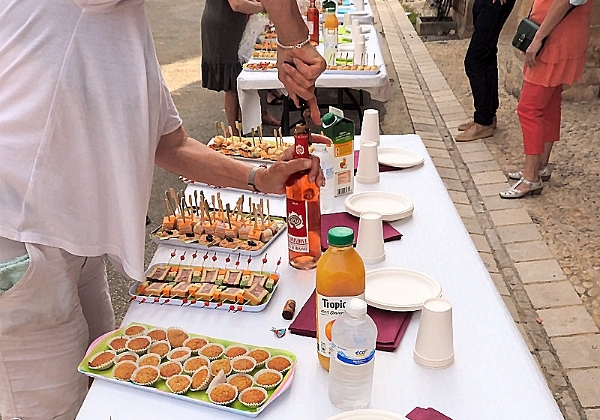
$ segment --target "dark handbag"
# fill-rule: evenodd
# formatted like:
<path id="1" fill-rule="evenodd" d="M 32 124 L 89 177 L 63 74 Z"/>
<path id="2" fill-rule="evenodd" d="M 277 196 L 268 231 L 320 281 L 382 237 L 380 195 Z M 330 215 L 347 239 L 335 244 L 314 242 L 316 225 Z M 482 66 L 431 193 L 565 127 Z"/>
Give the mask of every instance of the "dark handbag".
<path id="1" fill-rule="evenodd" d="M 512 45 L 521 51 L 526 52 L 537 32 L 540 26 L 540 25 L 533 21 L 528 17 L 522 19 L 518 26 L 517 31 L 512 41 Z M 565 18 L 565 17 L 576 7 L 572 5 L 570 9 L 566 13 L 561 20 Z M 546 39 L 544 38 L 542 41 L 542 46 L 537 54 L 539 54 L 542 49 Z"/>
<path id="2" fill-rule="evenodd" d="M 528 18 L 524 18 L 519 24 L 515 35 L 512 41 L 512 45 L 521 51 L 526 52 L 539 28 L 538 24 Z M 545 38 L 542 42 L 542 47 L 545 40 Z"/>

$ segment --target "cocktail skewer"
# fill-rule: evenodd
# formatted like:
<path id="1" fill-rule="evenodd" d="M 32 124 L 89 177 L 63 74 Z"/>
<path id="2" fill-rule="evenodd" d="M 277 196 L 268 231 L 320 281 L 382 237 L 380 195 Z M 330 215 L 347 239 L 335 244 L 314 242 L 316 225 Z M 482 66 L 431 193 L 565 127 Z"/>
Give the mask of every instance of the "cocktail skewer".
<path id="1" fill-rule="evenodd" d="M 175 250 L 171 252 L 170 257 L 167 263 L 168 264 L 169 264 L 172 258 L 176 256 L 176 250 Z"/>
<path id="2" fill-rule="evenodd" d="M 215 266 L 215 264 L 218 258 L 216 254 L 216 253 L 215 251 L 212 257 L 212 261 L 213 263 L 212 268 L 216 267 Z"/>
<path id="3" fill-rule="evenodd" d="M 262 259 L 261 269 L 260 271 L 262 272 L 264 268 L 264 266 L 267 262 L 267 255 L 265 252 L 265 256 Z"/>
<path id="4" fill-rule="evenodd" d="M 281 257 L 280 257 L 277 262 L 276 265 L 276 269 L 275 267 L 274 273 L 276 273 L 281 263 Z"/>

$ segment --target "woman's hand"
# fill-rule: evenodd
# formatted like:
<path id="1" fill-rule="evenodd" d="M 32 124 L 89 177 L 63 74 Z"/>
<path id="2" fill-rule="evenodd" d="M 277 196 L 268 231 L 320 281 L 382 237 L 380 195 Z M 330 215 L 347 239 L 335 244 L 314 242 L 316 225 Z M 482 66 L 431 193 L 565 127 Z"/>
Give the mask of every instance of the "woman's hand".
<path id="1" fill-rule="evenodd" d="M 326 68 L 326 64 L 324 59 L 312 45 L 306 45 L 301 48 L 293 48 L 289 49 L 279 48 L 277 54 L 278 78 L 284 85 L 290 97 L 299 108 L 301 99 L 305 100 L 311 112 L 311 117 L 315 124 L 320 124 L 320 114 L 315 93 L 315 83 L 318 78 Z"/>
<path id="2" fill-rule="evenodd" d="M 309 159 L 294 159 L 293 147 L 288 147 L 276 162 L 272 164 L 269 168 L 258 171 L 255 176 L 255 185 L 260 191 L 268 193 L 285 193 L 285 183 L 292 174 L 304 170 L 309 169 L 309 180 L 316 183 L 320 187 L 325 186 L 325 179 L 320 167 L 320 162 L 318 157 L 311 155 Z M 318 143 L 330 144 L 331 140 L 327 137 L 315 134 L 311 134 L 311 142 Z"/>
<path id="3" fill-rule="evenodd" d="M 531 44 L 527 49 L 525 53 L 525 64 L 530 68 L 535 67 L 536 57 L 540 50 L 542 46 L 542 41 L 537 39 L 534 37 Z"/>

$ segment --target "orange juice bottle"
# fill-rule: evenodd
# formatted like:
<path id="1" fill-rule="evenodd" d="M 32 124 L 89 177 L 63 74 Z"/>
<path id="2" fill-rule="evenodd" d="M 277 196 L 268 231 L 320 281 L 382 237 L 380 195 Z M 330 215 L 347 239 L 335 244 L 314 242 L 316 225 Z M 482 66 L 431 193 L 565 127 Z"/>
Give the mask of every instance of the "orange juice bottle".
<path id="1" fill-rule="evenodd" d="M 328 239 L 329 247 L 317 262 L 316 273 L 316 330 L 318 357 L 321 364 L 325 369 L 329 371 L 331 347 L 331 329 L 336 319 L 344 313 L 347 304 L 351 299 L 356 297 L 364 299 L 365 283 L 365 269 L 363 261 L 353 247 L 354 231 L 347 227 L 333 227 L 328 232 Z"/>
<path id="2" fill-rule="evenodd" d="M 335 59 L 338 49 L 338 26 L 339 22 L 335 10 L 336 9 L 328 9 L 325 17 L 323 29 L 324 49 L 324 58 L 327 65 L 335 65 Z"/>

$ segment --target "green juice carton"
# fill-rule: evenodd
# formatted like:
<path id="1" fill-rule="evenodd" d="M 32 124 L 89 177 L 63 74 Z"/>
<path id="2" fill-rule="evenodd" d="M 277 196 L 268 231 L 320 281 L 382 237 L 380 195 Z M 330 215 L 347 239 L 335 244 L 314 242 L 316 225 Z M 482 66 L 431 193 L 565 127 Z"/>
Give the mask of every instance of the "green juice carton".
<path id="1" fill-rule="evenodd" d="M 334 161 L 334 174 L 333 178 L 334 184 L 334 197 L 353 193 L 354 187 L 354 122 L 343 116 L 343 111 L 330 106 L 330 111 L 321 118 L 322 122 L 322 133 L 332 140 L 332 150 Z"/>

